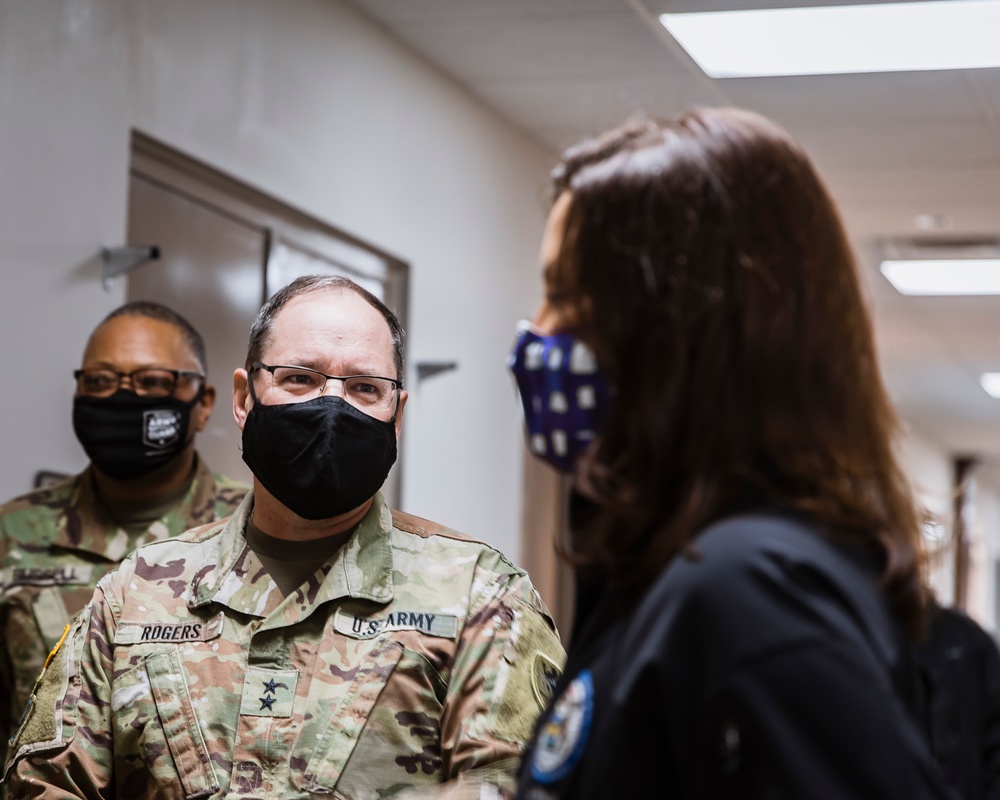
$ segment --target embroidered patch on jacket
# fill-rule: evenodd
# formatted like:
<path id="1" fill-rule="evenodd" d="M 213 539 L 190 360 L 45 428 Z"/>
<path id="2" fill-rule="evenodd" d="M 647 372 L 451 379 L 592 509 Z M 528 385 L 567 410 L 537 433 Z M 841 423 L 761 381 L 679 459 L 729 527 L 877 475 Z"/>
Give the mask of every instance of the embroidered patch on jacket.
<path id="1" fill-rule="evenodd" d="M 298 675 L 298 671 L 270 669 L 250 666 L 247 671 L 243 688 L 240 715 L 276 717 L 286 718 L 291 716 Z"/>
<path id="2" fill-rule="evenodd" d="M 58 586 L 65 585 L 90 585 L 93 571 L 93 566 L 69 566 L 63 565 L 50 567 L 13 567 L 0 570 L 0 584 L 9 586 L 24 585 Z"/>
<path id="3" fill-rule="evenodd" d="M 458 628 L 458 617 L 427 611 L 396 610 L 379 616 L 359 616 L 338 608 L 334 620 L 334 627 L 337 632 L 353 638 L 367 639 L 388 631 L 402 631 L 413 630 L 432 636 L 454 639 L 457 634 Z"/>
<path id="4" fill-rule="evenodd" d="M 551 700 L 556 683 L 561 674 L 561 670 L 557 663 L 540 652 L 535 652 L 532 662 L 531 681 L 533 693 L 541 709 L 547 708 Z"/>
<path id="5" fill-rule="evenodd" d="M 589 670 L 579 674 L 566 688 L 537 732 L 531 764 L 531 776 L 540 783 L 551 783 L 561 779 L 570 773 L 582 756 L 589 734 L 593 710 L 594 692 L 591 674 Z"/>
<path id="6" fill-rule="evenodd" d="M 114 639 L 114 644 L 128 644 L 208 641 L 217 638 L 222 632 L 224 621 L 224 615 L 221 611 L 218 615 L 206 619 L 191 617 L 173 622 L 123 621 L 119 622 Z"/>

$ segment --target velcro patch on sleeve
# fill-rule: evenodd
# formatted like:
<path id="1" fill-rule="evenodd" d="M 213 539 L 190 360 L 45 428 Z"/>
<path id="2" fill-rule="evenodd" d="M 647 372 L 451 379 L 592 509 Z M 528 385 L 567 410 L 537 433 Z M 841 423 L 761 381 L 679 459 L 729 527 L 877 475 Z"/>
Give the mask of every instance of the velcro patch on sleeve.
<path id="1" fill-rule="evenodd" d="M 496 735 L 507 740 L 523 742 L 529 740 L 536 718 L 551 697 L 554 686 L 560 675 L 565 656 L 558 639 L 548 625 L 548 620 L 527 604 L 517 603 L 515 621 L 511 627 L 509 639 L 505 646 L 500 671 L 505 679 L 497 679 L 497 687 L 491 703 Z"/>
<path id="2" fill-rule="evenodd" d="M 338 609 L 334 619 L 334 627 L 336 631 L 351 638 L 364 639 L 372 638 L 385 632 L 400 631 L 416 631 L 432 636 L 455 639 L 458 629 L 458 620 L 456 616 L 427 611 L 394 610 L 377 615 L 361 616 Z"/>
<path id="3" fill-rule="evenodd" d="M 176 643 L 202 641 L 210 641 L 220 636 L 224 622 L 224 614 L 221 612 L 215 616 L 206 619 L 191 617 L 176 622 L 120 621 L 116 630 L 114 641 L 115 645 L 125 645 L 149 643 Z"/>
<path id="4" fill-rule="evenodd" d="M 91 606 L 86 606 L 51 652 L 35 685 L 16 732 L 10 741 L 10 755 L 16 757 L 62 746 L 74 736 L 81 682 L 78 670 L 79 651 L 86 637 L 90 622 Z M 12 768 L 14 759 L 9 757 L 7 769 Z"/>

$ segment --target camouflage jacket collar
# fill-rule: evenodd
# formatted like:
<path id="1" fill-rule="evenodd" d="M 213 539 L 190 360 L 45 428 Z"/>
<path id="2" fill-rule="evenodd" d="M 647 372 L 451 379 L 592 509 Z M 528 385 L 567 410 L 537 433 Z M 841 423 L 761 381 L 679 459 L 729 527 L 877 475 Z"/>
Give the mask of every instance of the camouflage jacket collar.
<path id="1" fill-rule="evenodd" d="M 88 467 L 73 479 L 67 504 L 62 512 L 57 534 L 50 546 L 94 554 L 113 562 L 121 562 L 129 552 L 141 545 L 174 535 L 179 532 L 214 520 L 216 485 L 212 472 L 202 458 L 198 456 L 193 480 L 181 504 L 173 511 L 150 526 L 148 530 L 139 536 L 131 536 L 111 519 L 96 493 L 92 467 Z"/>
<path id="2" fill-rule="evenodd" d="M 269 575 L 247 545 L 244 532 L 254 502 L 252 490 L 217 535 L 205 540 L 204 567 L 193 579 L 189 606 L 194 608 L 215 602 L 244 614 L 269 619 L 264 627 L 293 624 L 305 618 L 315 609 L 326 602 L 348 597 L 386 603 L 393 599 L 393 555 L 391 544 L 392 515 L 381 494 L 376 494 L 371 507 L 346 543 L 303 587 L 282 599 Z"/>

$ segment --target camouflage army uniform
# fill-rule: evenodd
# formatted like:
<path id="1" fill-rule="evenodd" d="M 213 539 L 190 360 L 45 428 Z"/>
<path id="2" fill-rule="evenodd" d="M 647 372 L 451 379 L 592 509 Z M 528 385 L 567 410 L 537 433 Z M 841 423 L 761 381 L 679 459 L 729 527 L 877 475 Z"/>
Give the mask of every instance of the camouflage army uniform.
<path id="1" fill-rule="evenodd" d="M 96 582 L 136 547 L 144 543 L 171 536 L 231 514 L 249 488 L 212 473 L 199 458 L 194 481 L 179 506 L 136 537 L 115 526 L 95 497 L 91 469 L 52 487 L 33 492 L 0 505 L 0 627 L 6 647 L 0 654 L 0 689 L 5 694 L 0 702 L 0 752 L 6 762 L 6 748 L 47 655 L 62 635 L 65 626 L 91 599 Z"/>
<path id="2" fill-rule="evenodd" d="M 479 782 L 508 788 L 524 745 L 565 657 L 548 615 L 527 576 L 492 548 L 420 519 L 388 510 L 380 494 L 345 546 L 298 589 L 283 598 L 242 534 L 253 503 L 251 494 L 231 519 L 141 549 L 100 583 L 92 601 L 38 683 L 36 700 L 17 736 L 8 775 L 13 797 L 300 798 L 322 795 L 351 800 L 392 796 L 405 791 L 463 797 L 498 796 L 492 789 L 480 795 Z"/>

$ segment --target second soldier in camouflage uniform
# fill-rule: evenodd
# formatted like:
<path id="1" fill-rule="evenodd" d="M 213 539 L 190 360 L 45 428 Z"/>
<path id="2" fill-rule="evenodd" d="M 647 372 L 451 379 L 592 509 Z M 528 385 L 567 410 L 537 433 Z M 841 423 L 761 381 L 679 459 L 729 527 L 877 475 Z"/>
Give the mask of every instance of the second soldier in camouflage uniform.
<path id="1" fill-rule="evenodd" d="M 70 620 L 91 599 L 96 582 L 141 544 L 176 535 L 188 529 L 232 514 L 248 488 L 213 474 L 194 451 L 193 435 L 208 419 L 215 394 L 201 379 L 175 382 L 170 398 L 149 396 L 171 388 L 171 370 L 204 373 L 204 343 L 188 322 L 169 309 L 154 303 L 131 303 L 116 310 L 98 326 L 87 345 L 77 391 L 77 405 L 84 397 L 103 414 L 98 369 L 125 372 L 147 368 L 129 379 L 132 390 L 111 400 L 111 436 L 125 435 L 111 451 L 106 447 L 107 428 L 89 424 L 85 414 L 77 415 L 75 422 L 92 462 L 82 473 L 49 488 L 39 489 L 0 506 L 0 630 L 5 646 L 0 656 L 0 753 L 6 754 L 7 743 L 23 711 L 49 651 L 56 645 Z M 143 456 L 144 421 L 147 411 L 159 426 L 154 470 L 129 462 L 136 452 Z M 129 403 L 149 403 L 141 414 L 130 413 Z M 179 414 L 175 406 L 191 406 L 187 414 Z M 171 437 L 166 425 L 177 429 Z"/>
<path id="2" fill-rule="evenodd" d="M 321 794 L 350 799 L 429 794 L 454 797 L 495 797 L 510 790 L 520 754 L 562 664 L 563 652 L 549 617 L 526 575 L 493 549 L 429 522 L 389 511 L 377 490 L 392 463 L 404 395 L 397 379 L 376 377 L 401 372 L 401 334 L 394 316 L 378 300 L 344 279 L 300 279 L 267 303 L 253 328 L 247 371 L 237 371 L 233 405 L 256 486 L 232 519 L 142 548 L 100 584 L 90 607 L 52 657 L 16 741 L 8 776 L 13 792 L 40 797 L 184 797 L 303 798 Z"/>

